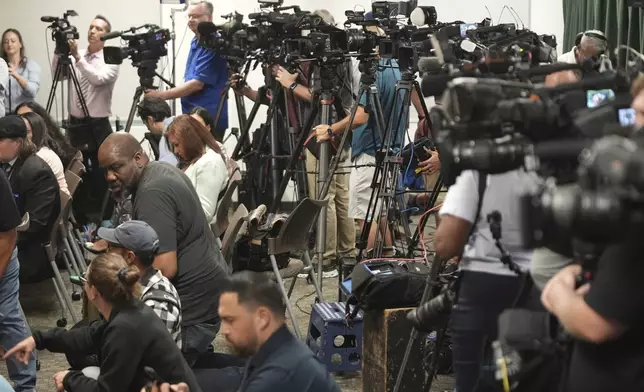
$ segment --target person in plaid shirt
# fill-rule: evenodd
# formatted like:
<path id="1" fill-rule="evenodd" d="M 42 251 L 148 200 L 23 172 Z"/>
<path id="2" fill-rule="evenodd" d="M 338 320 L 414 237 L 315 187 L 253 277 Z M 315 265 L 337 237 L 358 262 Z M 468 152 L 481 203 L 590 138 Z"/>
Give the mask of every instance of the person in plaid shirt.
<path id="1" fill-rule="evenodd" d="M 139 282 L 143 287 L 140 299 L 152 309 L 164 323 L 179 348 L 182 346 L 181 333 L 181 305 L 178 293 L 170 281 L 159 271 L 152 266 L 154 258 L 158 251 L 159 238 L 154 229 L 145 222 L 136 220 L 131 220 L 121 224 L 115 228 L 99 228 L 98 237 L 108 242 L 108 252 L 120 254 L 128 264 L 136 266 L 142 273 Z"/>

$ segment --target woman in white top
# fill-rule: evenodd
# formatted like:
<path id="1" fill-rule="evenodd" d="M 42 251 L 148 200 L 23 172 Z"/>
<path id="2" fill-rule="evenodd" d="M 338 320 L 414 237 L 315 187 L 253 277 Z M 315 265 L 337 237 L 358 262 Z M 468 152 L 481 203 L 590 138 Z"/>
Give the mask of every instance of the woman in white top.
<path id="1" fill-rule="evenodd" d="M 69 192 L 65 177 L 65 170 L 60 158 L 52 148 L 55 143 L 49 135 L 45 121 L 37 114 L 33 112 L 29 112 L 22 115 L 22 117 L 25 121 L 28 131 L 28 136 L 37 149 L 37 155 L 45 161 L 49 165 L 57 180 L 61 190 L 69 195 Z"/>
<path id="2" fill-rule="evenodd" d="M 179 161 L 179 166 L 190 179 L 200 199 L 207 221 L 212 222 L 216 214 L 220 196 L 224 191 L 228 180 L 228 172 L 224 157 L 218 144 L 214 138 L 200 122 L 189 115 L 180 115 L 171 123 L 166 132 L 166 137 Z"/>
<path id="3" fill-rule="evenodd" d="M 41 76 L 41 67 L 32 59 L 28 59 L 25 55 L 25 49 L 23 39 L 21 34 L 17 29 L 10 28 L 5 31 L 2 36 L 2 44 L 0 48 L 0 55 L 8 64 L 10 76 L 8 86 L 5 86 L 5 105 L 7 113 L 14 112 L 18 105 L 24 102 L 33 101 L 40 88 Z"/>

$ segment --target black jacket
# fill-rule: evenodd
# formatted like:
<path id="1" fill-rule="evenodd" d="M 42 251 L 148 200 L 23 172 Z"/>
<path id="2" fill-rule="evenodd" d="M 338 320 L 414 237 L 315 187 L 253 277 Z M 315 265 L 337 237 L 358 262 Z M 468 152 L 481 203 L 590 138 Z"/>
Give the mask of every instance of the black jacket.
<path id="1" fill-rule="evenodd" d="M 18 257 L 21 263 L 20 274 L 20 280 L 24 283 L 33 283 L 42 281 L 53 276 L 46 253 L 42 244 L 49 241 L 54 224 L 59 216 L 61 207 L 60 194 L 60 189 L 56 178 L 48 164 L 34 153 L 25 159 L 20 158 L 14 163 L 10 176 L 10 182 L 17 206 L 22 217 L 28 211 L 30 220 L 29 230 L 19 233 L 17 245 L 19 252 Z"/>
<path id="2" fill-rule="evenodd" d="M 145 366 L 154 369 L 161 379 L 172 384 L 183 382 L 187 383 L 191 392 L 201 391 L 192 372 L 165 326 L 151 309 L 137 299 L 131 304 L 113 309 L 108 321 L 100 320 L 94 322 L 89 326 L 67 331 L 61 328 L 56 328 L 41 332 L 37 331 L 33 334 L 37 348 L 62 353 L 74 351 L 80 353 L 90 354 L 94 353 L 98 355 L 100 366 L 100 375 L 97 380 L 85 377 L 81 371 L 70 371 L 65 377 L 63 382 L 66 392 L 88 392 L 100 391 L 139 392 L 149 380 L 143 370 Z"/>

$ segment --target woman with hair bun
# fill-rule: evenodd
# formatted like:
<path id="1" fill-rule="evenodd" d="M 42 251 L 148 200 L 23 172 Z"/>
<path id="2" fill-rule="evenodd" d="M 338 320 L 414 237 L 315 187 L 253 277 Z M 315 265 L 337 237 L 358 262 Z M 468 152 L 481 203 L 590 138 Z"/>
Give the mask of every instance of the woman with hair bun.
<path id="1" fill-rule="evenodd" d="M 174 383 L 185 382 L 192 391 L 201 391 L 194 376 L 164 324 L 151 309 L 138 299 L 140 293 L 139 272 L 136 267 L 128 265 L 119 254 L 101 254 L 92 261 L 85 276 L 81 277 L 88 299 L 97 307 L 103 318 L 87 326 L 69 330 L 58 328 L 34 332 L 33 336 L 22 341 L 5 354 L 5 358 L 14 354 L 19 361 L 27 362 L 31 352 L 36 349 L 60 353 L 96 353 L 99 359 L 100 369 L 80 369 L 60 371 L 53 376 L 57 391 L 77 392 L 82 391 L 109 391 L 138 392 L 151 381 L 143 367 L 153 368 L 163 381 Z"/>

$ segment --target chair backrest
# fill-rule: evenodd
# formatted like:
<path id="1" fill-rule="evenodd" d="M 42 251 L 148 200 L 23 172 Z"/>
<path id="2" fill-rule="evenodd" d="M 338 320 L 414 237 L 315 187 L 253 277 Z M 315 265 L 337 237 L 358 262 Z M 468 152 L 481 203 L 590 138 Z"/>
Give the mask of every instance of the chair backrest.
<path id="1" fill-rule="evenodd" d="M 230 181 L 230 182 L 223 197 L 218 206 L 215 221 L 211 226 L 211 230 L 212 230 L 216 237 L 220 237 L 224 233 L 225 233 L 229 225 L 229 210 L 231 209 L 233 201 L 233 196 L 239 185 L 239 181 Z"/>
<path id="2" fill-rule="evenodd" d="M 276 237 L 268 239 L 268 253 L 273 255 L 299 250 L 307 250 L 309 242 L 309 234 L 313 225 L 317 220 L 318 212 L 328 203 L 328 199 L 318 201 L 304 198 L 291 213 L 288 218 L 284 223 Z"/>
<path id="3" fill-rule="evenodd" d="M 71 197 L 73 197 L 78 187 L 78 186 L 82 181 L 81 177 L 70 170 L 65 171 L 65 177 L 69 192 Z"/>
<path id="4" fill-rule="evenodd" d="M 49 243 L 53 251 L 54 256 L 55 255 L 60 238 L 61 231 L 65 229 L 64 223 L 69 217 L 71 210 L 72 204 L 70 195 L 60 190 L 60 195 L 61 209 L 60 213 L 56 221 L 52 227 L 52 231 L 50 235 L 50 241 Z"/>
<path id="5" fill-rule="evenodd" d="M 71 172 L 80 177 L 82 177 L 84 174 L 86 170 L 85 166 L 82 161 L 75 158 L 70 162 L 68 169 L 67 170 L 71 171 Z"/>
<path id="6" fill-rule="evenodd" d="M 245 219 L 248 216 L 249 212 L 244 204 L 240 204 L 230 220 L 230 223 L 224 235 L 222 242 L 222 247 L 221 251 L 224 258 L 229 266 L 232 266 L 232 249 L 238 234 L 242 226 Z"/>

